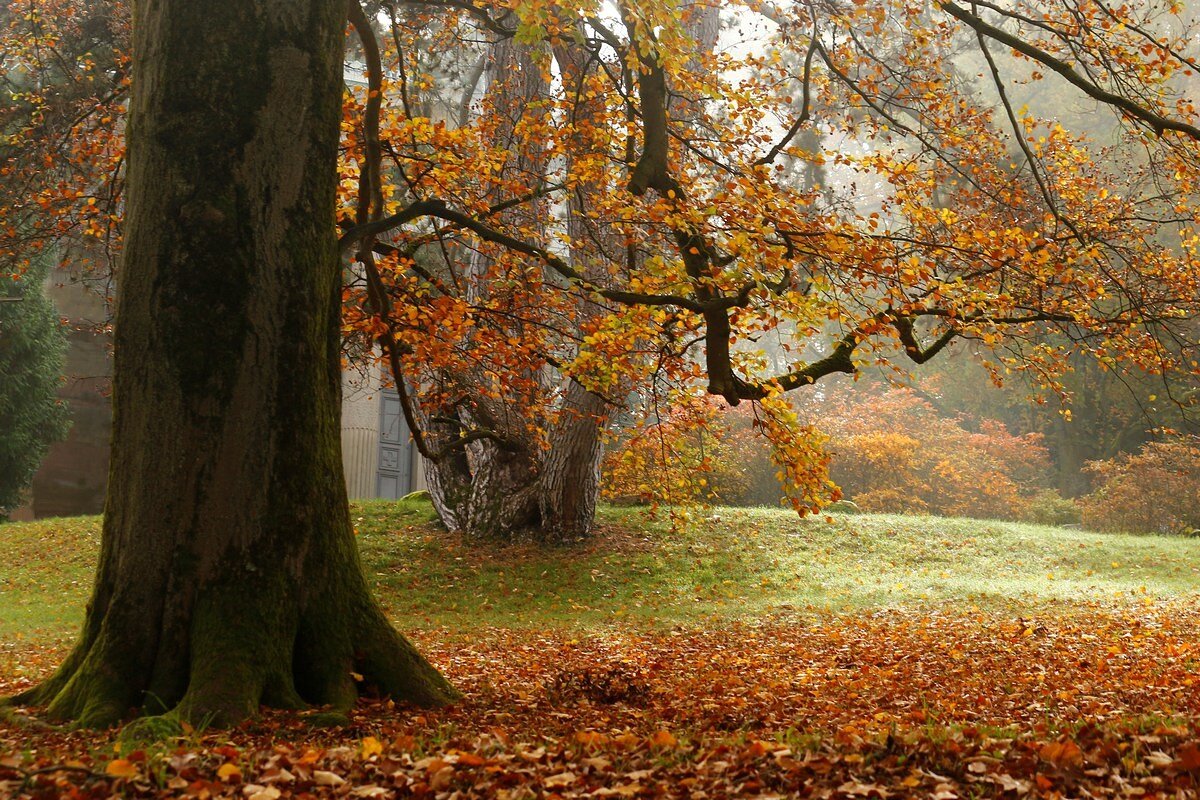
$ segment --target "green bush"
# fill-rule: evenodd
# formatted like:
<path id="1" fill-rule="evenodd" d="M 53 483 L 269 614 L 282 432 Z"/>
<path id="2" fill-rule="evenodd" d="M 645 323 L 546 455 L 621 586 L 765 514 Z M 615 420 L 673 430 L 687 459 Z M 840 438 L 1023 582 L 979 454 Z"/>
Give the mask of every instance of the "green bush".
<path id="1" fill-rule="evenodd" d="M 1046 489 L 1035 494 L 1026 501 L 1020 512 L 1021 521 L 1042 525 L 1059 526 L 1080 523 L 1082 518 L 1080 506 L 1076 501 L 1062 497 L 1056 490 Z"/>
<path id="2" fill-rule="evenodd" d="M 44 267 L 32 267 L 19 277 L 0 273 L 0 298 L 16 298 L 0 302 L 0 402 L 0 521 L 18 506 L 50 444 L 62 438 L 69 427 L 68 410 L 57 397 L 66 342 L 64 329 L 52 303 L 44 296 L 41 286 L 46 274 Z"/>

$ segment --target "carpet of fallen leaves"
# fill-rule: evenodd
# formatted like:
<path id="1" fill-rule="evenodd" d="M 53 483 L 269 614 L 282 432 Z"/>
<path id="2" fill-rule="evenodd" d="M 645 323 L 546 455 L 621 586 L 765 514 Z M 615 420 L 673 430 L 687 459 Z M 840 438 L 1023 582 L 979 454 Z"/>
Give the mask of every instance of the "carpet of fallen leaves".
<path id="1" fill-rule="evenodd" d="M 233 731 L 188 731 L 172 742 L 138 745 L 110 733 L 51 729 L 12 714 L 0 726 L 0 798 L 233 797 L 244 798 L 371 797 L 933 797 L 1198 797 L 1200 786 L 1200 610 L 1188 604 L 1149 603 L 1088 608 L 1024 619 L 958 609 L 887 611 L 670 630 L 544 631 L 481 630 L 469 637 L 428 629 L 413 638 L 467 695 L 458 706 L 433 712 L 362 702 L 347 729 L 311 729 L 303 717 L 270 713 Z M 21 688 L 20 651 L 10 649 L 0 675 L 0 695 Z"/>

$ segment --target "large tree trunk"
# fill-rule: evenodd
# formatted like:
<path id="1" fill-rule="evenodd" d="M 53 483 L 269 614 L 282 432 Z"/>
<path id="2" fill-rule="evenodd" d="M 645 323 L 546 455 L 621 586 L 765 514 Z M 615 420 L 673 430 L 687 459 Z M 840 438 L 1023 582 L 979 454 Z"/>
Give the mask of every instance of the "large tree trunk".
<path id="1" fill-rule="evenodd" d="M 424 458 L 422 462 L 426 483 L 434 509 L 443 525 L 449 530 L 455 531 L 462 530 L 461 518 L 471 490 L 471 471 L 465 448 L 457 448 L 438 459 Z M 426 433 L 426 440 L 439 444 L 458 435 L 457 428 L 446 423 L 432 421 L 422 414 L 422 428 Z M 453 412 L 444 412 L 447 417 Z"/>
<path id="2" fill-rule="evenodd" d="M 344 0 L 140 0 L 134 7 L 135 76 L 128 133 L 130 157 L 126 248 L 116 317 L 113 450 L 99 570 L 80 641 L 56 674 L 18 700 L 49 705 L 50 716 L 105 726 L 136 710 L 153 713 L 177 708 L 185 717 L 231 723 L 254 713 L 261 704 L 288 707 L 352 704 L 360 679 L 397 698 L 430 705 L 451 700 L 455 691 L 387 622 L 365 585 L 350 524 L 339 450 L 339 264 L 333 228 L 336 153 L 341 100 Z"/>

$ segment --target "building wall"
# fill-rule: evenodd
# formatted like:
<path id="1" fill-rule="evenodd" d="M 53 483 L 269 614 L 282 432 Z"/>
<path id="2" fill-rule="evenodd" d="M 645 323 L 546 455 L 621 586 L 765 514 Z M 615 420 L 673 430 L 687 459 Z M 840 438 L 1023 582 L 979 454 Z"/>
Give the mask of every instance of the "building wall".
<path id="1" fill-rule="evenodd" d="M 376 477 L 378 469 L 379 444 L 380 394 L 378 368 L 373 366 L 361 372 L 353 369 L 343 372 L 343 395 L 341 429 L 343 461 L 348 494 L 351 499 L 372 498 L 376 496 Z"/>

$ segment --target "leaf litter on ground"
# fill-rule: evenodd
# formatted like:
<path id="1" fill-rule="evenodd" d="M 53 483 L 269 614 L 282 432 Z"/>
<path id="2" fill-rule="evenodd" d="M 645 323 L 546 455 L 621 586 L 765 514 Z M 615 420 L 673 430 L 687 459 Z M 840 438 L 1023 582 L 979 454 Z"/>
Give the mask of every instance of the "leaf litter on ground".
<path id="1" fill-rule="evenodd" d="M 589 632 L 555 629 L 422 630 L 413 637 L 466 696 L 457 706 L 434 711 L 405 708 L 383 700 L 360 703 L 347 728 L 312 730 L 300 716 L 272 712 L 231 731 L 186 730 L 176 740 L 131 745 L 113 732 L 48 729 L 11 712 L 0 725 L 0 796 L 22 798 L 182 797 L 189 798 L 427 797 L 431 798 L 706 797 L 952 798 L 983 797 L 1194 797 L 1200 794 L 1200 612 L 1191 603 L 1147 601 L 1032 617 L 957 608 L 889 610 L 651 630 L 611 628 Z M 0 672 L 0 695 L 22 689 L 62 652 L 32 650 L 41 666 Z"/>

